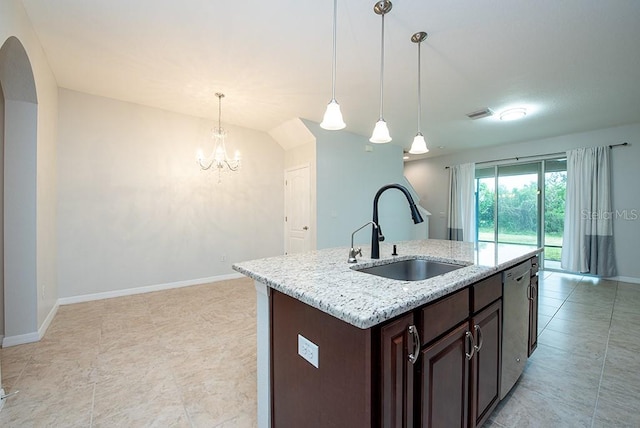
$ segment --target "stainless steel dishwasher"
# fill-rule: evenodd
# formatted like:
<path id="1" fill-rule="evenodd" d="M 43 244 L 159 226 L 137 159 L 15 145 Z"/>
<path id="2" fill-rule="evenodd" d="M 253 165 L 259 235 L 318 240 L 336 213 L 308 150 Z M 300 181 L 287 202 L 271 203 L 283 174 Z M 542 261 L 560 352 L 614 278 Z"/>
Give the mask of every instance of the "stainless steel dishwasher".
<path id="1" fill-rule="evenodd" d="M 530 260 L 503 272 L 503 327 L 502 360 L 500 399 L 504 398 L 513 386 L 521 374 L 527 361 L 528 352 L 529 308 L 528 290 L 530 286 L 531 266 Z"/>

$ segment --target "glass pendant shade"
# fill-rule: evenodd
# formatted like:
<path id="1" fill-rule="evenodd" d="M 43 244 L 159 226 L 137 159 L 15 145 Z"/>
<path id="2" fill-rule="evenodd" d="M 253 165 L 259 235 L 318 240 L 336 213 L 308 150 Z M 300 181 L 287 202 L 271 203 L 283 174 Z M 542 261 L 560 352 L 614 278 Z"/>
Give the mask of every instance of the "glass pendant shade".
<path id="1" fill-rule="evenodd" d="M 381 118 L 375 125 L 372 135 L 369 141 L 373 143 L 387 143 L 392 141 L 386 122 Z"/>
<path id="2" fill-rule="evenodd" d="M 336 100 L 336 71 L 337 33 L 337 0 L 334 0 L 333 15 L 333 49 L 332 72 L 332 98 L 327 107 L 321 123 L 320 124 L 321 128 L 328 130 L 340 130 L 346 127 L 340 108 L 340 106 Z"/>
<path id="3" fill-rule="evenodd" d="M 409 151 L 410 154 L 423 154 L 428 152 L 429 151 L 427 147 L 426 142 L 423 135 L 419 132 L 414 138 L 413 142 Z"/>
<path id="4" fill-rule="evenodd" d="M 332 99 L 328 105 L 324 115 L 323 120 L 320 125 L 323 129 L 330 130 L 337 130 L 344 129 L 346 126 L 340 108 L 340 106 L 336 100 Z"/>

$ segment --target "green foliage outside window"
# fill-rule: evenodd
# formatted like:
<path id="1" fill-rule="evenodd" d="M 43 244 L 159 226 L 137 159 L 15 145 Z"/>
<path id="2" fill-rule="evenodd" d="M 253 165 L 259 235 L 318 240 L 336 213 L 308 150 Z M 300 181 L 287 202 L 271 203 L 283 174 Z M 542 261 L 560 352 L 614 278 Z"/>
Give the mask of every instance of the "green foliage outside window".
<path id="1" fill-rule="evenodd" d="M 510 188 L 501 184 L 498 188 L 500 205 L 499 222 L 499 241 L 537 245 L 537 183 L 532 182 L 520 187 Z M 545 259 L 550 260 L 560 260 L 560 249 L 552 246 L 561 247 L 564 222 L 564 215 L 566 195 L 566 172 L 550 172 L 545 175 L 545 211 L 544 216 L 545 246 Z M 478 182 L 478 214 L 477 219 L 479 240 L 494 241 L 494 222 L 495 202 L 493 188 L 481 178 Z"/>

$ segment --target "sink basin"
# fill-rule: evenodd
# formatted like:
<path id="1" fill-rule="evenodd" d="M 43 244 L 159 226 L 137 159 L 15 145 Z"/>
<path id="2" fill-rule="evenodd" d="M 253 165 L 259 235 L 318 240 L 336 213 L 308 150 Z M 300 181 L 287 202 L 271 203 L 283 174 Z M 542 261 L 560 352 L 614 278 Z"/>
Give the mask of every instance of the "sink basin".
<path id="1" fill-rule="evenodd" d="M 387 278 L 406 281 L 419 281 L 438 276 L 466 266 L 461 265 L 434 261 L 422 259 L 410 259 L 408 260 L 395 261 L 387 264 L 359 269 L 357 271 Z"/>

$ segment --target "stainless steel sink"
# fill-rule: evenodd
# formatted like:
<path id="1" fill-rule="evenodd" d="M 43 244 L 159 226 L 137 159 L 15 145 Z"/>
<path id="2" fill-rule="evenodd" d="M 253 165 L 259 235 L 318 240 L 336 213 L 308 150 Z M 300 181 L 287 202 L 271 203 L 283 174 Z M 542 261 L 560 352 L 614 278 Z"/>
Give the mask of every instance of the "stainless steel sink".
<path id="1" fill-rule="evenodd" d="M 357 271 L 387 278 L 406 281 L 418 281 L 423 280 L 437 276 L 465 267 L 461 265 L 434 261 L 422 259 L 410 259 L 408 260 L 395 261 L 387 264 L 359 269 L 354 267 Z"/>

